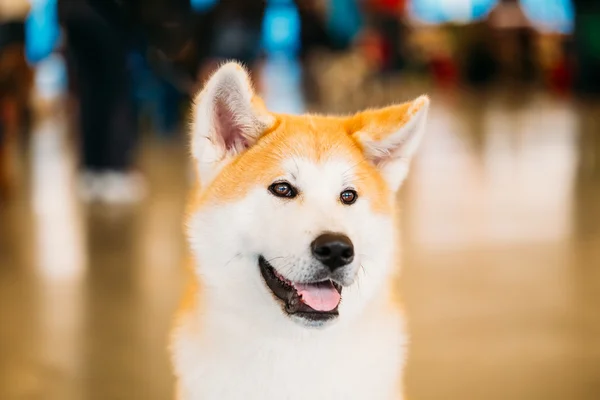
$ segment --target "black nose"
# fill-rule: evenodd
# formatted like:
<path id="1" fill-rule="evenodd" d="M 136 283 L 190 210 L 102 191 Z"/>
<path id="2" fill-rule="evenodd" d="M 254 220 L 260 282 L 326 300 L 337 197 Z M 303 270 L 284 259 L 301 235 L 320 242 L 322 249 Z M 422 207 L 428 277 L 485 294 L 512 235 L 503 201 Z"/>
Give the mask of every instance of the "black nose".
<path id="1" fill-rule="evenodd" d="M 344 266 L 352 262 L 354 257 L 354 249 L 351 240 L 345 235 L 338 233 L 326 233 L 317 237 L 311 244 L 312 255 L 320 261 L 332 271 Z"/>

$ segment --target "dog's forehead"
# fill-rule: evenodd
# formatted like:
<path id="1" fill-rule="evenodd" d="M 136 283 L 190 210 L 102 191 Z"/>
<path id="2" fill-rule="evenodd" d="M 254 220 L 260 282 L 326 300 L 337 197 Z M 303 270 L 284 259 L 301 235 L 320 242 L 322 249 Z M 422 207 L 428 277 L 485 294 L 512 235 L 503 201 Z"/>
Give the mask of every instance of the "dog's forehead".
<path id="1" fill-rule="evenodd" d="M 272 147 L 280 147 L 286 152 L 281 154 L 292 154 L 299 158 L 310 159 L 316 162 L 320 162 L 331 159 L 354 161 L 364 158 L 359 144 L 347 132 L 343 118 L 333 117 L 307 115 L 309 116 L 280 116 L 278 126 L 271 134 L 267 134 L 265 138 Z"/>
<path id="2" fill-rule="evenodd" d="M 347 158 L 335 156 L 318 160 L 299 156 L 295 156 L 284 160 L 282 166 L 286 176 L 289 176 L 292 181 L 297 184 L 304 187 L 320 187 L 325 186 L 334 188 L 351 186 L 355 180 L 356 174 L 356 168 L 352 167 L 358 165 Z"/>
<path id="3" fill-rule="evenodd" d="M 355 167 L 365 160 L 363 153 L 356 141 L 348 134 L 341 118 L 321 116 L 309 116 L 297 117 L 291 116 L 282 118 L 278 128 L 271 137 L 266 138 L 271 144 L 280 158 L 280 167 L 285 177 L 289 177 L 296 183 L 305 187 L 314 187 L 328 185 L 333 188 L 350 185 L 356 171 Z"/>
<path id="4" fill-rule="evenodd" d="M 288 178 L 305 187 L 320 188 L 320 192 L 344 189 L 346 187 L 355 187 L 364 195 L 370 198 L 374 208 L 381 210 L 389 210 L 388 192 L 387 187 L 375 168 L 368 163 L 360 146 L 345 129 L 344 118 L 320 116 L 278 116 L 279 123 L 273 130 L 264 134 L 257 144 L 224 167 L 202 196 L 202 201 L 195 204 L 196 208 L 207 203 L 225 203 L 238 201 L 251 191 L 260 187 L 266 187 L 278 179 Z"/>

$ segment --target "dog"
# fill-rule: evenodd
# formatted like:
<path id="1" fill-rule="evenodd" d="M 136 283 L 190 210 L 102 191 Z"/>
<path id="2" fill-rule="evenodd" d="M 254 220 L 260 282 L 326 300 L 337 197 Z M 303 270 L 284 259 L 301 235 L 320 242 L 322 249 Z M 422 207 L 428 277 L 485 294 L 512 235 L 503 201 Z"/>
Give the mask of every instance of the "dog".
<path id="1" fill-rule="evenodd" d="M 312 115 L 296 116 L 270 113 L 254 91 L 247 71 L 232 61 L 217 69 L 195 100 L 191 136 L 191 151 L 199 182 L 189 202 L 187 228 L 193 262 L 193 282 L 179 309 L 172 335 L 171 351 L 177 383 L 178 400 L 209 400 L 402 399 L 402 372 L 406 354 L 406 334 L 397 292 L 398 243 L 395 195 L 407 174 L 410 161 L 422 137 L 430 101 L 425 95 L 411 102 L 366 111 L 347 117 Z"/>

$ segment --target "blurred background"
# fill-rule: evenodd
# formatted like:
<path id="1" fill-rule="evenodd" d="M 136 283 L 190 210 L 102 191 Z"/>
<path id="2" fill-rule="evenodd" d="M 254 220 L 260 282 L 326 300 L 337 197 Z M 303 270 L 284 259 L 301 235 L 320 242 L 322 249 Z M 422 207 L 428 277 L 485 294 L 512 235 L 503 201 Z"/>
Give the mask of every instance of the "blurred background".
<path id="1" fill-rule="evenodd" d="M 188 255 L 181 225 L 185 200 L 192 177 L 186 138 L 191 98 L 208 74 L 224 59 L 239 59 L 250 68 L 268 107 L 277 112 L 349 112 L 405 100 L 429 92 L 433 102 L 426 140 L 398 200 L 402 207 L 403 289 L 412 340 L 406 378 L 407 392 L 411 400 L 600 400 L 600 0 L 0 0 L 0 399 L 172 399 L 173 381 L 166 350 L 167 332 L 184 283 L 183 265 Z"/>

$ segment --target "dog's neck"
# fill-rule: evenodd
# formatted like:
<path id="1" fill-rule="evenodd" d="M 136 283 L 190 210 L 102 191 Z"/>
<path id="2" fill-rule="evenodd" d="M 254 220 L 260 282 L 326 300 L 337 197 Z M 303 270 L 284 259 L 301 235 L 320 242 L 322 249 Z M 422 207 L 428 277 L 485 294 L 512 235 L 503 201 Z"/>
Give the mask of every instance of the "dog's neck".
<path id="1" fill-rule="evenodd" d="M 406 341 L 402 319 L 399 310 L 389 310 L 389 303 L 382 297 L 376 297 L 358 314 L 346 319 L 341 315 L 339 321 L 322 328 L 309 328 L 298 325 L 281 313 L 268 313 L 268 317 L 257 318 L 257 313 L 242 312 L 243 307 L 212 307 L 219 297 L 208 290 L 176 332 L 174 359 L 183 387 L 190 388 L 198 397 L 188 396 L 183 399 L 208 398 L 235 399 L 244 398 L 252 400 L 275 398 L 292 390 L 289 399 L 318 398 L 341 398 L 354 400 L 372 398 L 389 400 L 397 398 L 405 354 L 404 346 Z M 235 385 L 231 383 L 232 375 L 236 377 Z"/>

